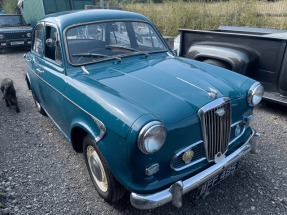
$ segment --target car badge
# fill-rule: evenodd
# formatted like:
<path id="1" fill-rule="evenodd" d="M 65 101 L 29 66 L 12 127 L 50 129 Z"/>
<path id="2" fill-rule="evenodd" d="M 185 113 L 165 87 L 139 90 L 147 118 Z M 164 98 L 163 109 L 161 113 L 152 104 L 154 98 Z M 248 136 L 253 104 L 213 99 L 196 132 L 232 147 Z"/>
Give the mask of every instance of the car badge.
<path id="1" fill-rule="evenodd" d="M 216 98 L 218 93 L 217 90 L 213 89 L 214 88 L 209 88 L 208 95 L 210 97 L 214 99 Z"/>
<path id="2" fill-rule="evenodd" d="M 226 113 L 224 108 L 222 108 L 218 109 L 215 113 L 218 117 L 221 117 L 225 115 L 225 113 Z"/>
<path id="3" fill-rule="evenodd" d="M 194 155 L 194 153 L 191 149 L 186 151 L 185 151 L 182 156 L 182 159 L 185 163 L 186 164 L 190 163 Z"/>

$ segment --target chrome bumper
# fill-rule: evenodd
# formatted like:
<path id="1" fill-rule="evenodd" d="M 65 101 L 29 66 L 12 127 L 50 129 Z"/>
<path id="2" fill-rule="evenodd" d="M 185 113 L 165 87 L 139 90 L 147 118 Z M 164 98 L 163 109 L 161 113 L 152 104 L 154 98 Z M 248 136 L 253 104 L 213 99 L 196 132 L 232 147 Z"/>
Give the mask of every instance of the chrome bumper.
<path id="1" fill-rule="evenodd" d="M 219 163 L 215 164 L 207 169 L 192 177 L 183 181 L 178 181 L 171 186 L 171 187 L 159 192 L 151 194 L 141 194 L 131 193 L 130 198 L 131 203 L 134 207 L 142 210 L 155 208 L 163 205 L 170 202 L 177 207 L 182 207 L 182 196 L 187 193 L 193 190 L 208 181 L 212 179 L 217 175 L 224 171 L 224 170 L 238 161 L 249 152 L 256 153 L 260 134 L 254 131 L 252 133 L 246 142 L 238 149 L 223 160 Z"/>

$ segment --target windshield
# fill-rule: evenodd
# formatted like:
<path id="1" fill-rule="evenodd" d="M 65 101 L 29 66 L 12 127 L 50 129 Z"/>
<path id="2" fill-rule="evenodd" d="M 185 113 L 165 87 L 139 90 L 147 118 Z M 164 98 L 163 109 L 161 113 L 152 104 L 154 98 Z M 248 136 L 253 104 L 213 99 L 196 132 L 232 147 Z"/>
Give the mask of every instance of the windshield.
<path id="1" fill-rule="evenodd" d="M 111 59 L 119 59 L 122 57 L 133 55 L 143 55 L 147 56 L 151 53 L 168 51 L 160 36 L 156 32 L 152 26 L 147 23 L 139 22 L 122 21 L 120 22 L 105 22 L 82 25 L 71 28 L 68 29 L 66 33 L 66 39 L 68 47 L 69 57 L 71 64 L 76 65 L 80 65 Z"/>
<path id="2" fill-rule="evenodd" d="M 0 27 L 12 27 L 23 26 L 24 24 L 21 16 L 15 15 L 16 16 L 7 15 L 9 16 L 3 15 L 1 16 L 0 17 Z"/>

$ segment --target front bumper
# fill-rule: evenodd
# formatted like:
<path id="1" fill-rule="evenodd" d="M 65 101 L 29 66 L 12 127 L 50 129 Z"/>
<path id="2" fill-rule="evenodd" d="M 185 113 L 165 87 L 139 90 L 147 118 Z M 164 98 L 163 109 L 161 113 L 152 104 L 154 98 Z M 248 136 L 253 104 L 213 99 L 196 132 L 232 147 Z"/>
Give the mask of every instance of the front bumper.
<path id="1" fill-rule="evenodd" d="M 178 181 L 171 186 L 171 187 L 159 192 L 151 194 L 141 194 L 131 193 L 130 197 L 130 201 L 132 205 L 136 208 L 141 209 L 150 209 L 158 207 L 170 202 L 178 207 L 182 207 L 182 196 L 187 193 L 197 188 L 201 185 L 210 180 L 222 172 L 227 168 L 239 161 L 245 155 L 250 152 L 252 153 L 256 153 L 260 134 L 252 130 L 252 133 L 244 144 L 238 149 L 228 156 L 223 160 L 219 163 L 215 164 L 207 169 L 192 177 L 183 181 Z"/>

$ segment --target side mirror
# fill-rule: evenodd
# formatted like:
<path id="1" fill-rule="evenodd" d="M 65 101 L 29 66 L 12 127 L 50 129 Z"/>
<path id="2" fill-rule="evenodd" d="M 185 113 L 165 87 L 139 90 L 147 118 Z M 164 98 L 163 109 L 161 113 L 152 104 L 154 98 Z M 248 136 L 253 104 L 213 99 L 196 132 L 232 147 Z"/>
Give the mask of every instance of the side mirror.
<path id="1" fill-rule="evenodd" d="M 49 38 L 47 39 L 46 40 L 46 45 L 51 48 L 52 47 L 56 44 L 55 43 L 53 39 Z"/>

